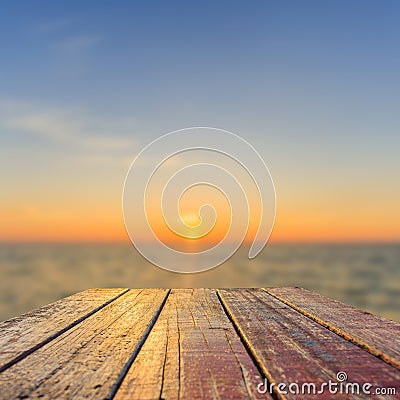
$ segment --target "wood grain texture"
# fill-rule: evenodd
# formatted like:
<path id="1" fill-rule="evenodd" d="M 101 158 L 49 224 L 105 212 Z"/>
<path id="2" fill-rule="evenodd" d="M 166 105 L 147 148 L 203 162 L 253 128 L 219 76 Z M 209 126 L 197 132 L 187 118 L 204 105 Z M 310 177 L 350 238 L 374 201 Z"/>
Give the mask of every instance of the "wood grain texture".
<path id="1" fill-rule="evenodd" d="M 0 360 L 4 368 L 0 373 L 0 399 L 42 398 L 47 399 L 78 399 L 82 398 L 109 399 L 236 399 L 255 398 L 272 399 L 270 395 L 257 393 L 257 387 L 266 376 L 270 384 L 315 384 L 317 388 L 330 380 L 337 383 L 336 374 L 344 370 L 348 376 L 347 383 L 372 383 L 372 391 L 377 387 L 395 388 L 398 395 L 332 395 L 326 391 L 321 395 L 282 394 L 274 387 L 274 399 L 356 398 L 399 399 L 400 371 L 393 367 L 398 360 L 399 324 L 352 308 L 341 303 L 302 289 L 292 288 L 269 289 L 179 289 L 171 291 L 164 289 L 91 289 L 0 324 Z"/>
<path id="2" fill-rule="evenodd" d="M 260 398 L 267 399 L 272 397 L 257 394 L 257 385 L 264 381 L 225 313 L 214 290 L 210 289 L 189 289 L 187 290 L 172 290 L 158 320 L 116 394 L 115 400 L 128 399 L 233 399 Z"/>
<path id="3" fill-rule="evenodd" d="M 313 292 L 300 288 L 266 288 L 264 290 L 283 302 L 315 321 L 388 363 L 398 369 L 400 369 L 400 324 L 382 317 L 371 314 Z"/>
<path id="4" fill-rule="evenodd" d="M 399 393 L 400 375 L 399 371 L 312 320 L 273 297 L 261 289 L 243 289 L 239 290 L 217 290 L 226 310 L 265 376 L 269 379 L 269 383 L 297 383 L 301 385 L 305 383 L 314 383 L 318 386 L 331 380 L 337 383 L 336 374 L 340 371 L 345 371 L 348 376 L 348 382 L 361 384 L 367 382 L 371 383 L 375 387 L 395 387 Z M 275 386 L 275 394 L 277 398 L 297 399 L 298 395 L 289 393 L 284 396 L 277 391 Z M 370 396 L 358 396 L 344 395 L 340 398 L 370 398 Z M 395 396 L 373 396 L 382 399 L 399 398 Z M 326 393 L 317 398 L 331 398 L 332 394 Z M 315 398 L 314 394 L 303 398 Z"/>
<path id="5" fill-rule="evenodd" d="M 165 301 L 168 291 L 164 289 L 150 289 L 142 290 L 138 289 L 129 291 L 36 351 L 0 374 L 0 399 L 31 398 L 56 399 L 111 398 L 116 386 L 126 366 L 130 364 L 154 323 Z"/>
<path id="6" fill-rule="evenodd" d="M 90 315 L 114 300 L 129 289 L 90 289 L 85 291 L 78 293 L 40 308 L 4 322 L 0 323 L 0 372 L 12 365 L 16 362 L 75 325 Z"/>

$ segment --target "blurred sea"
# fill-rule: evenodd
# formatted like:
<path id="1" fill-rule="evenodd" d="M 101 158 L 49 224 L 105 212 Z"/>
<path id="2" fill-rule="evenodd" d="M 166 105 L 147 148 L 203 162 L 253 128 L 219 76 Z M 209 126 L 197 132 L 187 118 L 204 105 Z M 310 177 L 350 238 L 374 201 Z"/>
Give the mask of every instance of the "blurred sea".
<path id="1" fill-rule="evenodd" d="M 130 244 L 0 244 L 0 320 L 4 320 L 71 294 L 92 287 L 243 287 L 300 286 L 394 320 L 400 321 L 400 244 L 353 245 L 333 244 L 328 245 L 280 244 L 268 245 L 255 260 L 247 260 L 247 249 L 240 249 L 232 258 L 222 265 L 208 272 L 186 275 L 164 271 L 150 264 L 142 258 Z"/>

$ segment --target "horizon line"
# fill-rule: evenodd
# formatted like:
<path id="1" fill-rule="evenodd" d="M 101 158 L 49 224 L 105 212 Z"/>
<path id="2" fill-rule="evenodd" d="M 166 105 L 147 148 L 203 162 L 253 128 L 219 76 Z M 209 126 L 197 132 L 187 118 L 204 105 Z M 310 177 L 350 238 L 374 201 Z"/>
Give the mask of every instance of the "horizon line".
<path id="1" fill-rule="evenodd" d="M 282 239 L 273 240 L 269 240 L 265 246 L 271 245 L 290 244 L 316 245 L 321 244 L 359 244 L 366 245 L 370 244 L 372 245 L 377 244 L 386 245 L 400 245 L 400 238 L 398 239 L 348 239 L 344 240 L 336 239 L 325 240 L 327 239 L 316 240 L 310 239 L 296 240 L 290 239 L 286 240 Z M 27 240 L 4 239 L 0 239 L 0 245 L 27 244 L 25 245 L 45 244 L 49 245 L 66 244 L 76 245 L 117 244 L 130 244 L 133 248 L 134 246 L 129 239 L 125 240 L 105 239 L 87 239 L 83 240 L 75 239 L 61 239 L 45 240 L 41 239 L 37 240 L 25 239 Z M 245 247 L 251 245 L 252 242 L 244 241 L 240 247 Z M 150 246 L 151 242 L 149 242 Z"/>

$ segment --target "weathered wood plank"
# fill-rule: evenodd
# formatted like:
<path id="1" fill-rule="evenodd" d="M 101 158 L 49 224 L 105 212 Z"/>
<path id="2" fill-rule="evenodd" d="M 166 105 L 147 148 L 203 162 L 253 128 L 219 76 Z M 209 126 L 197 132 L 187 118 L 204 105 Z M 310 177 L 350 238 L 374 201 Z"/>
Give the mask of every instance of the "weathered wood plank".
<path id="1" fill-rule="evenodd" d="M 90 289 L 73 295 L 17 317 L 0 323 L 0 372 L 11 366 L 11 365 L 69 329 L 90 315 L 114 300 L 129 289 Z"/>
<path id="2" fill-rule="evenodd" d="M 116 394 L 115 399 L 199 399 L 219 399 L 272 398 L 257 393 L 257 385 L 264 381 L 225 313 L 216 295 L 215 290 L 209 289 L 172 290 L 162 312 L 154 327 Z"/>
<path id="3" fill-rule="evenodd" d="M 371 314 L 313 292 L 300 288 L 265 288 L 264 290 L 286 304 L 339 335 L 395 367 L 400 370 L 400 324 L 382 317 Z"/>
<path id="4" fill-rule="evenodd" d="M 362 383 L 369 382 L 375 387 L 395 387 L 399 391 L 400 374 L 398 370 L 375 357 L 303 315 L 260 289 L 243 289 L 239 290 L 218 290 L 219 295 L 226 310 L 269 382 L 274 384 L 283 383 L 287 385 L 294 383 L 302 384 L 307 383 L 314 383 L 317 388 L 331 380 L 336 382 L 336 374 L 340 371 L 345 371 L 348 376 L 348 382 Z M 298 395 L 287 393 L 284 398 L 296 399 Z M 374 398 L 394 399 L 399 397 L 382 396 L 374 396 Z M 343 398 L 367 398 L 368 396 L 354 396 L 348 395 Z M 275 386 L 276 397 L 283 398 Z M 326 393 L 324 398 L 330 398 L 332 394 Z"/>
<path id="5" fill-rule="evenodd" d="M 115 387 L 118 383 L 121 375 L 130 364 L 139 350 L 159 314 L 165 301 L 168 291 L 163 289 L 154 289 L 140 290 L 131 290 L 109 304 L 50 342 L 0 374 L 0 399 L 9 399 L 30 397 L 37 398 L 52 399 L 111 398 Z"/>

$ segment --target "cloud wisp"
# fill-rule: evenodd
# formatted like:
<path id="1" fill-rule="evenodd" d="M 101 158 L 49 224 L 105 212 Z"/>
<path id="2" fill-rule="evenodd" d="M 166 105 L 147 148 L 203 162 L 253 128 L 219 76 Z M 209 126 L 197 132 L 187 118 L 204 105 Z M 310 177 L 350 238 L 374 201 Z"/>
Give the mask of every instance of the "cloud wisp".
<path id="1" fill-rule="evenodd" d="M 111 119 L 89 114 L 80 109 L 70 109 L 40 106 L 21 102 L 4 101 L 0 102 L 0 126 L 3 132 L 17 131 L 35 136 L 40 140 L 46 141 L 57 146 L 71 146 L 84 152 L 89 160 L 95 155 L 97 161 L 102 153 L 108 161 L 115 156 L 124 159 L 123 154 L 130 154 L 137 149 L 134 133 L 137 128 L 137 122 L 133 118 Z"/>

